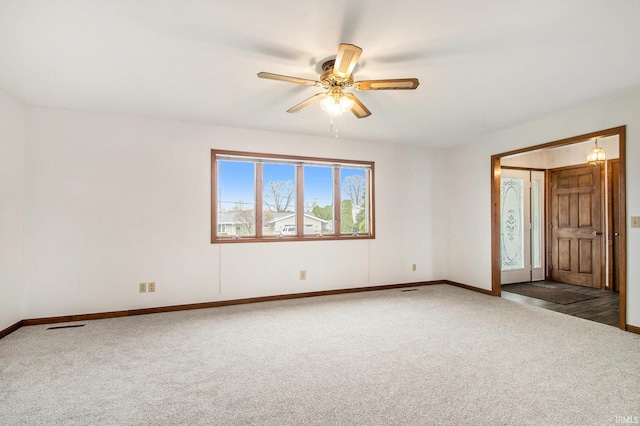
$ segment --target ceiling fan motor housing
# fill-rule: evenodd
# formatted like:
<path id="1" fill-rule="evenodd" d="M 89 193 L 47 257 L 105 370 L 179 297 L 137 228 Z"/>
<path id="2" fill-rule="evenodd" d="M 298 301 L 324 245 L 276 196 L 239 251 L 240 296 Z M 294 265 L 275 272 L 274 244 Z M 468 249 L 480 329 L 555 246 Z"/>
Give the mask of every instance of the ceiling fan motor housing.
<path id="1" fill-rule="evenodd" d="M 334 68 L 335 60 L 330 60 L 323 63 L 322 67 L 323 73 L 320 78 L 320 82 L 323 88 L 329 89 L 342 88 L 348 88 L 353 86 L 354 80 L 352 74 L 345 78 L 339 77 L 334 74 Z"/>

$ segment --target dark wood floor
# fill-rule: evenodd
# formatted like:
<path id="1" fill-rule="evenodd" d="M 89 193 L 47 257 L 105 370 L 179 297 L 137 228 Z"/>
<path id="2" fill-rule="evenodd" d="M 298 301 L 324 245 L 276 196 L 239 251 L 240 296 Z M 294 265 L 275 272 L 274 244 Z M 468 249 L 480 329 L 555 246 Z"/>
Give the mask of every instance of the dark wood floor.
<path id="1" fill-rule="evenodd" d="M 507 292 L 502 290 L 502 297 L 515 302 L 532 305 L 601 323 L 619 327 L 619 293 L 580 286 L 550 281 L 538 281 L 535 283 L 588 295 L 597 295 L 598 297 L 588 300 L 565 305 L 555 303 Z"/>

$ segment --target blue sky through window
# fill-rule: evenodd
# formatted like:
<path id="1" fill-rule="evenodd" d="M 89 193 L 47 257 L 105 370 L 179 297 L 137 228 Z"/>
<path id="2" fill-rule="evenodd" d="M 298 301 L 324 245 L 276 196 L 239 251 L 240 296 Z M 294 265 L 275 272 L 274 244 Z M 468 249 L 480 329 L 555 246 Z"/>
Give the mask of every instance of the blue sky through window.
<path id="1" fill-rule="evenodd" d="M 221 209 L 230 210 L 240 200 L 253 205 L 255 201 L 255 164 L 251 162 L 233 161 L 218 161 L 218 186 L 219 190 L 218 199 Z M 333 198 L 333 168 L 329 166 L 320 166 L 304 165 L 304 190 L 305 202 L 313 202 L 322 207 L 332 204 Z M 276 164 L 266 163 L 264 167 L 264 175 L 263 179 L 266 187 L 270 181 L 295 181 L 295 166 L 288 164 Z M 360 168 L 341 168 L 340 174 L 341 184 L 348 176 L 359 175 L 366 179 L 365 170 Z"/>
<path id="2" fill-rule="evenodd" d="M 268 183 L 272 181 L 276 182 L 283 181 L 291 181 L 295 184 L 295 166 L 290 164 L 264 164 L 263 169 L 263 181 L 266 187 Z"/>
<path id="3" fill-rule="evenodd" d="M 255 164 L 247 162 L 223 161 L 218 161 L 218 189 L 219 187 L 218 201 L 222 210 L 230 210 L 234 207 L 235 203 L 241 200 L 251 205 L 255 204 Z"/>
<path id="4" fill-rule="evenodd" d="M 322 207 L 333 204 L 333 170 L 331 167 L 323 166 L 304 166 L 304 189 L 305 205 L 309 204 L 309 208 L 315 205 Z"/>

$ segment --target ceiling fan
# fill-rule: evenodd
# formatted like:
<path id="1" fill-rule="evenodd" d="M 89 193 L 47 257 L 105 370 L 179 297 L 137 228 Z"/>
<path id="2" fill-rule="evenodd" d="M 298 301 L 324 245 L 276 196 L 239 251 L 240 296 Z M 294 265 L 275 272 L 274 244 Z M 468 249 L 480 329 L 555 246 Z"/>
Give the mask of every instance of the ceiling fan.
<path id="1" fill-rule="evenodd" d="M 354 81 L 352 73 L 362 52 L 361 48 L 352 44 L 339 44 L 338 52 L 335 60 L 326 61 L 322 66 L 323 72 L 319 80 L 314 80 L 287 76 L 265 72 L 261 72 L 257 74 L 259 78 L 271 79 L 317 87 L 322 87 L 327 92 L 320 92 L 310 97 L 286 111 L 292 114 L 320 99 L 322 108 L 332 115 L 339 115 L 350 110 L 358 119 L 367 117 L 372 114 L 353 93 L 344 91 L 344 89 L 367 90 L 415 90 L 419 84 L 418 78 L 389 79 Z"/>

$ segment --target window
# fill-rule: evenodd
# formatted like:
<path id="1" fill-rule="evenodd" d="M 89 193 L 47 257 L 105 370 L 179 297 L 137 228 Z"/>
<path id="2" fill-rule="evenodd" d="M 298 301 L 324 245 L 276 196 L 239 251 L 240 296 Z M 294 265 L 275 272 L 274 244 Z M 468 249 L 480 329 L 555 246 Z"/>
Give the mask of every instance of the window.
<path id="1" fill-rule="evenodd" d="M 311 213 L 304 215 L 304 233 L 307 235 L 332 235 L 334 232 L 334 217 L 335 213 L 334 204 L 334 168 L 329 166 L 309 165 L 303 166 L 304 172 L 304 204 L 305 213 Z"/>
<path id="2" fill-rule="evenodd" d="M 212 234 L 211 243 L 236 242 L 275 241 L 374 238 L 373 201 L 374 163 L 348 160 L 340 160 L 212 150 Z"/>
<path id="3" fill-rule="evenodd" d="M 255 212 L 255 164 L 243 162 L 221 161 L 217 164 L 218 180 L 218 207 L 219 214 L 217 224 L 225 229 L 224 234 L 232 236 L 255 236 L 255 227 L 256 223 Z"/>
<path id="4" fill-rule="evenodd" d="M 295 228 L 297 219 L 296 186 L 296 168 L 295 164 L 277 163 L 262 164 L 262 200 L 263 236 L 296 235 Z"/>
<path id="5" fill-rule="evenodd" d="M 368 222 L 367 218 L 368 206 L 368 198 L 366 195 L 368 192 L 368 181 L 367 170 L 350 168 L 341 168 L 340 173 L 340 180 L 342 193 L 340 215 L 341 213 L 341 233 L 368 233 Z"/>

